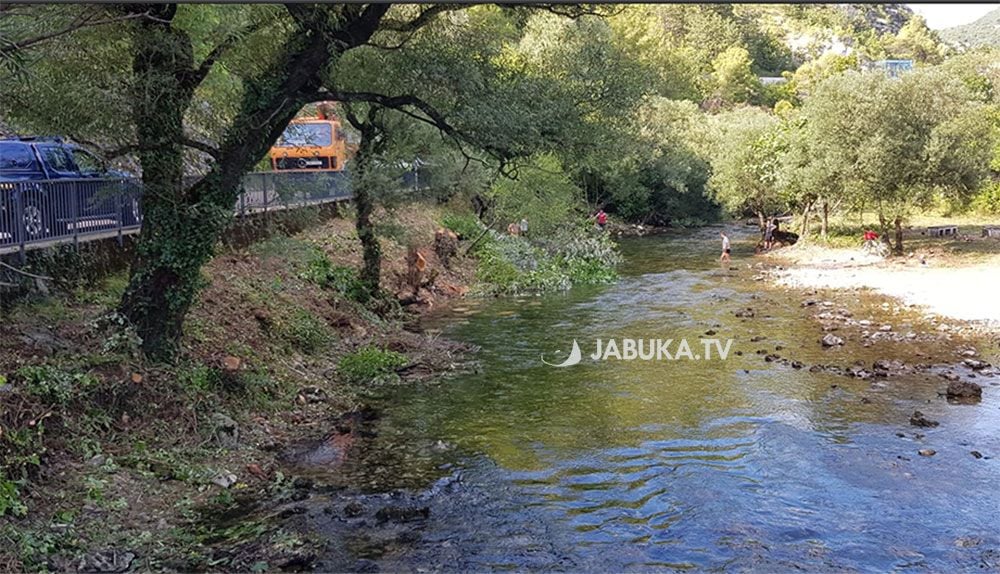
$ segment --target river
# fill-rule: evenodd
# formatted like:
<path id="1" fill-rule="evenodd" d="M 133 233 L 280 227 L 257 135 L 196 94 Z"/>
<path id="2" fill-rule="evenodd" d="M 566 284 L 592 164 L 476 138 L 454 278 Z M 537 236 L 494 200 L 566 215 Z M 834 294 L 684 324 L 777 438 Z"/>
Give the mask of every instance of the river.
<path id="1" fill-rule="evenodd" d="M 898 358 L 955 362 L 954 350 L 933 342 L 885 342 L 863 348 L 850 338 L 843 348 L 823 349 L 818 322 L 801 308 L 802 296 L 754 282 L 748 241 L 735 242 L 733 269 L 719 268 L 717 228 L 682 234 L 623 240 L 622 278 L 618 283 L 539 297 L 462 301 L 426 320 L 446 336 L 480 346 L 478 370 L 429 385 L 398 387 L 385 399 L 375 439 L 335 477 L 357 492 L 355 511 L 343 512 L 334 496 L 327 513 L 314 513 L 312 526 L 344 541 L 332 546 L 319 568 L 400 571 L 477 570 L 644 571 L 671 570 L 943 571 L 1000 569 L 1000 469 L 994 455 L 1000 455 L 1000 402 L 995 378 L 978 376 L 985 392 L 980 404 L 950 404 L 938 394 L 946 383 L 933 371 L 909 372 L 885 379 L 862 380 L 763 360 L 763 350 L 810 365 Z M 590 358 L 595 339 L 687 339 L 700 351 L 700 336 L 734 340 L 727 360 L 595 361 Z M 892 322 L 895 331 L 932 331 L 917 312 L 890 309 L 883 299 L 852 296 L 836 301 L 857 316 Z M 576 366 L 554 369 L 540 360 L 557 361 L 576 339 L 582 345 L 583 361 Z M 907 421 L 916 408 L 941 425 L 919 429 Z M 754 308 L 755 318 L 736 317 L 738 310 Z M 919 456 L 920 449 L 935 449 L 935 456 Z"/>

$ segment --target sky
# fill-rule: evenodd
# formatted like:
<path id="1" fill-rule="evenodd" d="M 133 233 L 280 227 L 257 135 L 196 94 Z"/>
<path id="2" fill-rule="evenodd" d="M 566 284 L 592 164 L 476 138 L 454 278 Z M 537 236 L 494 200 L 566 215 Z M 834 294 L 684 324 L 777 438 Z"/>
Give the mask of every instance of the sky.
<path id="1" fill-rule="evenodd" d="M 929 28 L 937 30 L 963 24 L 971 23 L 987 13 L 1000 7 L 1000 3 L 995 2 L 984 4 L 947 3 L 925 4 L 907 4 L 914 12 L 924 17 Z"/>

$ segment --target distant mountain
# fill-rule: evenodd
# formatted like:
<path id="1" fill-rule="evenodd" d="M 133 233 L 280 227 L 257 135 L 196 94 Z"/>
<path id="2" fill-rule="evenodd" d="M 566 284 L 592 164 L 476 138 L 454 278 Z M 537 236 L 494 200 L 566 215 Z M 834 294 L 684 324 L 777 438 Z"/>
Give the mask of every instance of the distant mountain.
<path id="1" fill-rule="evenodd" d="M 974 22 L 942 30 L 940 35 L 946 42 L 964 47 L 1000 46 L 1000 8 L 988 13 Z"/>

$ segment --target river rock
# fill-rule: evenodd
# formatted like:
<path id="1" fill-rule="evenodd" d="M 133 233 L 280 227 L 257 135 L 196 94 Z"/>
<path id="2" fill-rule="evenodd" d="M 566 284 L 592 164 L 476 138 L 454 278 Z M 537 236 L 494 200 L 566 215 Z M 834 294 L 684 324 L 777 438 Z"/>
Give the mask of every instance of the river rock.
<path id="1" fill-rule="evenodd" d="M 377 520 L 381 522 L 390 521 L 395 521 L 399 522 L 425 519 L 429 517 L 430 511 L 429 507 L 425 506 L 420 507 L 400 506 L 387 506 L 378 510 L 375 516 Z"/>
<path id="2" fill-rule="evenodd" d="M 70 345 L 67 341 L 59 337 L 56 333 L 49 329 L 44 328 L 29 328 L 22 331 L 20 338 L 25 345 L 31 347 L 33 351 L 43 356 L 48 356 L 60 351 L 68 349 Z"/>
<path id="3" fill-rule="evenodd" d="M 357 501 L 351 501 L 345 505 L 343 509 L 343 513 L 346 517 L 353 518 L 359 516 L 364 513 L 365 509 L 361 503 Z"/>
<path id="4" fill-rule="evenodd" d="M 234 485 L 239 480 L 235 474 L 228 472 L 222 472 L 211 479 L 211 482 L 224 489 L 227 489 Z"/>
<path id="5" fill-rule="evenodd" d="M 359 559 L 352 568 L 352 571 L 362 574 L 375 573 L 379 572 L 380 568 L 377 563 L 369 559 Z"/>
<path id="6" fill-rule="evenodd" d="M 838 346 L 845 344 L 843 339 L 832 334 L 828 332 L 821 340 L 822 347 L 828 347 L 826 348 Z"/>
<path id="7" fill-rule="evenodd" d="M 801 306 L 804 307 L 814 306 L 817 305 L 818 301 L 811 299 L 807 299 L 801 303 Z"/>
<path id="8" fill-rule="evenodd" d="M 949 381 L 957 382 L 961 379 L 957 374 L 950 372 L 943 372 L 939 376 Z"/>
<path id="9" fill-rule="evenodd" d="M 234 448 L 238 446 L 239 436 L 239 428 L 237 423 L 230 417 L 222 413 L 214 413 L 211 418 L 214 439 L 221 445 L 226 448 Z"/>
<path id="10" fill-rule="evenodd" d="M 930 457 L 935 455 L 936 451 L 932 449 L 922 449 L 917 452 L 921 456 Z"/>
<path id="11" fill-rule="evenodd" d="M 122 551 L 111 549 L 105 551 L 97 552 L 83 556 L 77 565 L 77 571 L 83 573 L 115 573 L 127 571 L 130 567 L 136 556 L 134 553 L 127 551 Z"/>
<path id="12" fill-rule="evenodd" d="M 326 391 L 316 386 L 308 386 L 303 388 L 299 391 L 297 400 L 302 404 L 309 404 L 325 402 L 328 400 L 328 395 Z"/>
<path id="13" fill-rule="evenodd" d="M 851 367 L 847 370 L 847 374 L 852 377 L 864 380 L 871 379 L 874 375 L 874 373 L 862 367 Z"/>
<path id="14" fill-rule="evenodd" d="M 981 370 L 985 369 L 990 366 L 989 363 L 980 360 L 969 358 L 963 359 L 963 364 L 967 367 L 974 370 Z"/>
<path id="15" fill-rule="evenodd" d="M 926 428 L 939 426 L 939 422 L 929 419 L 920 411 L 914 411 L 909 420 L 910 424 L 914 426 Z"/>
<path id="16" fill-rule="evenodd" d="M 883 371 L 887 373 L 894 373 L 903 370 L 905 365 L 901 361 L 893 359 L 892 360 L 884 359 L 878 359 L 873 364 L 873 370 L 878 371 Z"/>
<path id="17" fill-rule="evenodd" d="M 983 457 L 982 453 L 974 450 L 969 453 L 975 458 L 978 459 L 982 459 Z"/>
<path id="18" fill-rule="evenodd" d="M 982 387 L 976 383 L 957 381 L 953 381 L 947 386 L 946 395 L 949 398 L 981 398 L 982 392 Z"/>
<path id="19" fill-rule="evenodd" d="M 755 311 L 751 308 L 746 308 L 746 309 L 735 312 L 735 316 L 739 318 L 751 318 L 755 317 Z"/>

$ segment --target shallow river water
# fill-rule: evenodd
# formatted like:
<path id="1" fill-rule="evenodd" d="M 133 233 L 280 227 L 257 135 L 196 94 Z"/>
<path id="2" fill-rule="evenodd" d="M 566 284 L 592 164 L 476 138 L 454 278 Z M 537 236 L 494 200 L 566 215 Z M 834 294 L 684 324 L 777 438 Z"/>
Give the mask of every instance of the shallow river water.
<path id="1" fill-rule="evenodd" d="M 760 349 L 805 363 L 844 364 L 887 357 L 910 360 L 916 344 L 860 346 L 851 337 L 843 348 L 822 349 L 820 325 L 800 307 L 801 295 L 769 289 L 754 280 L 745 243 L 737 243 L 733 271 L 716 263 L 717 229 L 683 235 L 624 240 L 620 282 L 541 297 L 462 302 L 427 321 L 449 337 L 478 345 L 480 370 L 428 386 L 401 387 L 387 397 L 377 435 L 362 456 L 348 463 L 338 476 L 362 488 L 373 506 L 393 503 L 427 508 L 419 517 L 349 519 L 335 512 L 317 516 L 316 527 L 347 539 L 323 559 L 329 568 L 377 567 L 387 571 L 487 570 L 636 571 L 669 570 L 943 571 L 1000 569 L 1000 457 L 1000 388 L 983 376 L 984 401 L 971 405 L 950 404 L 938 394 L 946 382 L 932 372 L 863 381 L 762 360 Z M 696 353 L 707 330 L 734 342 L 727 360 L 592 361 L 594 339 L 687 339 Z M 563 356 L 576 338 L 583 352 L 582 363 L 564 369 L 544 365 Z M 917 314 L 893 316 L 895 330 L 924 329 Z M 941 425 L 917 429 L 907 421 L 916 408 Z M 876 303 L 859 300 L 851 309 L 857 318 L 879 311 Z M 754 319 L 737 318 L 737 310 L 755 308 Z M 935 456 L 919 456 L 920 449 L 935 449 Z"/>

